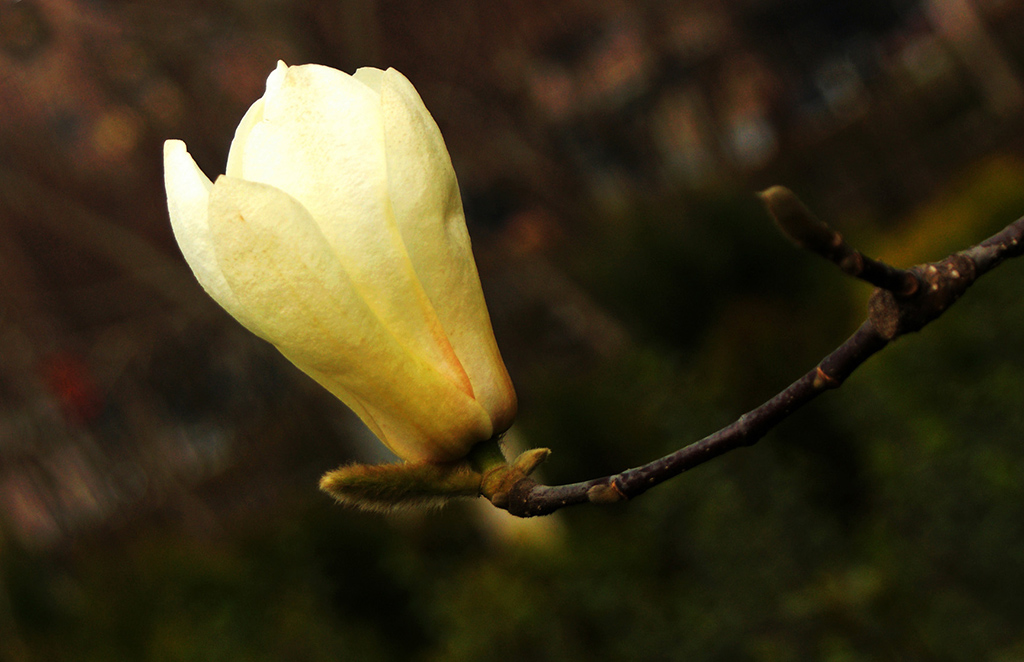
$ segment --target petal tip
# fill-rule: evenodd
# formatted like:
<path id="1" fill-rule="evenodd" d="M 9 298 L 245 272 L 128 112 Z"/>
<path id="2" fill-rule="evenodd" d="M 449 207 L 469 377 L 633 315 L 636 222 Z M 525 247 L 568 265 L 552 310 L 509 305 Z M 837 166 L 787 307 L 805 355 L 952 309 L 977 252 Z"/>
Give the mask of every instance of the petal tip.
<path id="1" fill-rule="evenodd" d="M 266 92 L 263 98 L 279 89 L 282 85 L 284 80 L 287 75 L 290 68 L 283 60 L 278 60 L 276 67 L 268 76 L 266 84 Z"/>
<path id="2" fill-rule="evenodd" d="M 187 146 L 182 140 L 176 139 L 168 139 L 164 141 L 163 148 L 163 154 L 165 158 L 178 153 L 187 152 Z"/>

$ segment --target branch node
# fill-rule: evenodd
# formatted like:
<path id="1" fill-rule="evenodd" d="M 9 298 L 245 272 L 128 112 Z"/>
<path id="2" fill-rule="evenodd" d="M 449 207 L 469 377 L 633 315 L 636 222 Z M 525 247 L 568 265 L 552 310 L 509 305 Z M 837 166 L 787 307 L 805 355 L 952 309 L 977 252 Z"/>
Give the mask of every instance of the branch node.
<path id="1" fill-rule="evenodd" d="M 587 490 L 587 497 L 590 502 L 600 504 L 609 504 L 624 500 L 628 498 L 620 489 L 613 479 L 609 482 L 595 485 Z"/>
<path id="2" fill-rule="evenodd" d="M 842 382 L 829 374 L 819 365 L 815 370 L 815 375 L 813 381 L 813 388 L 818 389 L 827 389 L 838 388 Z"/>
<path id="3" fill-rule="evenodd" d="M 839 268 L 846 274 L 857 278 L 864 271 L 864 257 L 858 252 L 855 251 L 840 260 L 838 263 Z"/>
<path id="4" fill-rule="evenodd" d="M 875 290 L 869 301 L 869 319 L 882 337 L 890 341 L 902 335 L 920 330 L 924 326 L 938 317 L 964 293 L 977 277 L 977 271 L 974 263 L 970 258 L 960 254 L 954 254 L 941 261 L 915 267 L 911 271 L 916 274 L 916 280 L 923 286 L 907 297 L 884 289 Z"/>

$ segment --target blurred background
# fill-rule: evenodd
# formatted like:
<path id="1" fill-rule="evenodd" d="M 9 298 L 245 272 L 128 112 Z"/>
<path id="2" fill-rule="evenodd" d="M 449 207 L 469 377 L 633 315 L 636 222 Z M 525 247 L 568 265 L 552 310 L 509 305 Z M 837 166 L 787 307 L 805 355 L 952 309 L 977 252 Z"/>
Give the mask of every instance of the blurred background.
<path id="1" fill-rule="evenodd" d="M 335 506 L 315 488 L 320 474 L 347 461 L 387 461 L 387 454 L 352 414 L 211 302 L 191 276 L 171 237 L 162 184 L 161 141 L 182 138 L 207 174 L 221 173 L 233 130 L 276 62 L 395 67 L 412 79 L 443 130 L 459 177 L 495 332 L 522 402 L 510 445 L 551 447 L 546 482 L 581 481 L 647 462 L 722 427 L 808 370 L 861 323 L 869 290 L 782 240 L 752 194 L 771 184 L 786 184 L 864 251 L 903 266 L 937 258 L 982 239 L 1024 212 L 1024 2 L 1016 0 L 196 0 L 0 0 L 0 660 L 992 660 L 1024 660 L 1024 269 L 1011 262 L 983 280 L 942 320 L 875 357 L 844 386 L 786 422 L 759 444 L 718 459 L 623 505 L 569 509 L 547 518 L 522 522 L 479 502 L 432 512 L 373 516 Z"/>

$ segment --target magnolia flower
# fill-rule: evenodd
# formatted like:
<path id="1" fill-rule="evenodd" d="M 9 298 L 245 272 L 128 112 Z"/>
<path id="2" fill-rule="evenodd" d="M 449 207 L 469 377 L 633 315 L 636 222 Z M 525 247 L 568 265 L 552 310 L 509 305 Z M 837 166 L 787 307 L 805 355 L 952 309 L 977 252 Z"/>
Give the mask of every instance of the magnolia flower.
<path id="1" fill-rule="evenodd" d="M 230 148 L 225 173 L 212 182 L 201 172 L 181 141 L 169 140 L 164 145 L 165 184 L 172 227 L 179 246 L 200 283 L 217 302 L 248 329 L 275 345 L 285 357 L 347 404 L 394 453 L 409 461 L 446 462 L 464 457 L 472 446 L 508 429 L 516 412 L 516 396 L 495 342 L 467 232 L 457 180 L 440 131 L 411 83 L 396 70 L 360 69 L 352 76 L 318 64 L 290 67 L 280 63 L 268 78 L 265 95 L 254 103 L 241 120 Z"/>

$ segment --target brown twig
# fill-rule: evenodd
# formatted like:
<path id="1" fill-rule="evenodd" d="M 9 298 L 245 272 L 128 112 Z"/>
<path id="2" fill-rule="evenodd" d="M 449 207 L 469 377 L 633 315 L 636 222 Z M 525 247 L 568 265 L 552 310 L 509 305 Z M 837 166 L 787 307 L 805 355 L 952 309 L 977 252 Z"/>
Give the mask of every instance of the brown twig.
<path id="1" fill-rule="evenodd" d="M 776 185 L 758 194 L 783 234 L 799 247 L 811 251 L 836 264 L 844 273 L 901 296 L 910 296 L 917 291 L 920 282 L 912 270 L 900 269 L 864 255 L 848 244 L 841 234 L 816 217 L 791 190 Z"/>
<path id="2" fill-rule="evenodd" d="M 548 487 L 526 477 L 513 486 L 502 506 L 515 516 L 526 517 L 548 514 L 567 506 L 583 503 L 609 503 L 639 496 L 654 486 L 736 448 L 754 444 L 780 422 L 825 391 L 839 387 L 861 364 L 900 335 L 918 330 L 944 313 L 977 279 L 1006 259 L 1024 254 L 1024 218 L 1019 219 L 985 241 L 939 261 L 902 270 L 865 258 L 846 244 L 839 234 L 814 217 L 789 190 L 777 187 L 762 194 L 768 206 L 786 234 L 800 246 L 824 256 L 839 265 L 844 272 L 873 283 L 879 288 L 872 294 L 868 317 L 854 334 L 816 366 L 777 395 L 724 428 L 673 453 L 636 468 L 584 482 Z"/>

